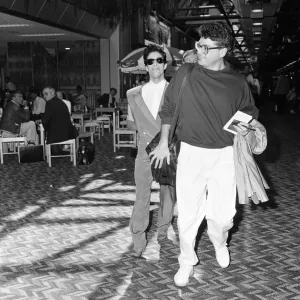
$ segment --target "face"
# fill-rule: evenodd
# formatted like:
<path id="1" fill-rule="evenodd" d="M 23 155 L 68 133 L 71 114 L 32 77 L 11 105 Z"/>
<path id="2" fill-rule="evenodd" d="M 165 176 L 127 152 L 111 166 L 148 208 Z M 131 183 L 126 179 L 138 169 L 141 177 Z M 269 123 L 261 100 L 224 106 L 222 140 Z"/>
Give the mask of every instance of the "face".
<path id="1" fill-rule="evenodd" d="M 147 59 L 154 59 L 153 64 L 149 65 L 150 64 L 146 65 L 146 70 L 148 71 L 150 79 L 151 80 L 163 79 L 164 77 L 164 70 L 166 69 L 167 65 L 167 64 L 163 62 L 161 63 L 157 62 L 157 60 L 155 60 L 160 58 L 163 59 L 163 56 L 158 52 L 152 52 L 148 55 Z"/>
<path id="2" fill-rule="evenodd" d="M 56 94 L 59 99 L 63 99 L 63 97 L 62 92 L 57 92 Z"/>
<path id="3" fill-rule="evenodd" d="M 214 41 L 208 38 L 207 39 L 203 38 L 202 38 L 197 42 L 195 43 L 198 57 L 198 63 L 204 67 L 208 69 L 213 69 L 217 66 L 222 62 L 227 50 L 226 48 L 208 49 L 208 53 L 206 54 L 204 50 L 199 46 L 207 46 L 208 48 L 212 48 L 219 47 L 219 45 Z"/>
<path id="4" fill-rule="evenodd" d="M 12 100 L 17 103 L 21 105 L 23 102 L 23 95 L 21 94 L 16 94 L 13 98 Z"/>
<path id="5" fill-rule="evenodd" d="M 113 98 L 116 94 L 116 91 L 115 90 L 111 90 L 110 93 Z"/>
<path id="6" fill-rule="evenodd" d="M 46 101 L 49 101 L 50 100 L 55 96 L 54 91 L 54 90 L 47 88 L 43 90 L 43 96 Z"/>

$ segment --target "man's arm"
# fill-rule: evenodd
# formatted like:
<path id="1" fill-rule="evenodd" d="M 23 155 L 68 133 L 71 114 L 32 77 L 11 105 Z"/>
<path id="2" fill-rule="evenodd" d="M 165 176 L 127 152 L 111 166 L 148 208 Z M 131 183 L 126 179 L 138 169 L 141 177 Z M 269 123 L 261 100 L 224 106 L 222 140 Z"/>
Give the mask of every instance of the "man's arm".
<path id="1" fill-rule="evenodd" d="M 161 118 L 162 122 L 161 133 L 160 141 L 158 145 L 149 155 L 151 160 L 151 164 L 155 162 L 155 168 L 161 168 L 164 160 L 166 157 L 168 165 L 170 162 L 170 152 L 168 146 L 168 141 L 170 129 L 173 119 L 176 107 L 176 103 L 180 90 L 183 79 L 188 70 L 190 64 L 187 63 L 180 68 L 174 75 L 172 79 L 169 84 L 165 93 L 164 102 L 161 110 L 159 114 Z"/>
<path id="2" fill-rule="evenodd" d="M 239 110 L 243 110 L 243 108 L 247 107 L 247 112 L 252 115 L 253 119 L 257 119 L 258 117 L 259 111 L 256 107 L 254 103 L 254 100 L 249 86 L 247 82 L 245 81 L 242 94 L 241 101 L 239 104 L 238 108 Z M 238 133 L 244 136 L 248 134 L 251 130 L 251 124 L 241 122 L 236 126 L 234 126 Z"/>
<path id="3" fill-rule="evenodd" d="M 49 125 L 51 117 L 51 109 L 49 101 L 48 103 L 47 101 L 45 111 L 43 115 L 42 116 L 42 123 L 45 131 L 47 132 L 49 128 Z"/>
<path id="4" fill-rule="evenodd" d="M 24 108 L 19 107 L 19 109 L 15 111 L 15 113 L 17 117 L 20 122 L 21 123 L 28 122 L 30 119 L 30 112 L 28 107 L 23 109 Z"/>

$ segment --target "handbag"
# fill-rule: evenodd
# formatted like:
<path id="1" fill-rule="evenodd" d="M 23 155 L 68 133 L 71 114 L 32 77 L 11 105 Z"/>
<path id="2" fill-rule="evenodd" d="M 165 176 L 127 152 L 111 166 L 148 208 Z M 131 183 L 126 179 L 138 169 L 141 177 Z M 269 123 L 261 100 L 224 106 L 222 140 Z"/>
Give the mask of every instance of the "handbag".
<path id="1" fill-rule="evenodd" d="M 180 148 L 180 144 L 175 133 L 176 128 L 182 101 L 181 101 L 183 90 L 190 75 L 194 67 L 194 64 L 190 64 L 189 68 L 183 79 L 178 96 L 175 110 L 172 122 L 169 133 L 169 141 L 168 146 L 170 153 L 170 164 L 168 164 L 166 157 L 164 160 L 161 168 L 155 168 L 155 161 L 151 165 L 151 169 L 152 175 L 155 181 L 162 185 L 168 185 L 175 186 L 176 182 L 177 159 L 179 152 Z M 156 148 L 159 143 L 161 133 L 159 132 L 148 145 L 146 148 L 146 151 L 148 155 Z"/>
<path id="2" fill-rule="evenodd" d="M 93 161 L 95 157 L 95 145 L 92 143 L 83 141 L 79 146 L 77 153 L 78 153 L 78 157 L 77 160 L 79 165 L 88 165 L 93 162 Z"/>
<path id="3" fill-rule="evenodd" d="M 44 159 L 44 150 L 43 145 L 26 145 L 24 146 L 19 146 L 18 150 L 19 158 L 19 162 L 22 163 L 29 163 L 43 161 Z"/>

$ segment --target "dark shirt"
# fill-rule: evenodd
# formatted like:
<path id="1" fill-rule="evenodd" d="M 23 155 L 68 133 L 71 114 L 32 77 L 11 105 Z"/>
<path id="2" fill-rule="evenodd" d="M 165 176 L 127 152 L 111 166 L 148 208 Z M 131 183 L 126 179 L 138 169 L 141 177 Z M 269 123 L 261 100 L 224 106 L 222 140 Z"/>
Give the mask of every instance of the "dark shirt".
<path id="1" fill-rule="evenodd" d="M 218 71 L 208 70 L 196 63 L 189 79 L 183 91 L 182 98 L 182 106 L 179 118 L 179 123 L 177 133 L 179 140 L 194 146 L 216 149 L 233 145 L 233 134 L 224 130 L 223 127 L 227 122 L 237 111 L 249 106 L 253 106 L 253 117 L 257 117 L 258 111 L 255 107 L 249 87 L 243 76 L 232 69 L 227 62 L 225 69 Z M 189 64 L 184 64 L 177 72 L 172 79 L 168 87 L 165 95 L 164 104 L 160 113 L 162 124 L 171 124 L 177 98 L 183 77 L 186 73 Z"/>
<path id="2" fill-rule="evenodd" d="M 23 106 L 18 104 L 13 101 L 9 101 L 5 107 L 3 113 L 1 120 L 0 127 L 0 129 L 10 132 L 14 134 L 19 134 L 20 132 L 21 124 L 30 120 L 30 113 L 29 109 L 24 109 L 24 107 Z"/>

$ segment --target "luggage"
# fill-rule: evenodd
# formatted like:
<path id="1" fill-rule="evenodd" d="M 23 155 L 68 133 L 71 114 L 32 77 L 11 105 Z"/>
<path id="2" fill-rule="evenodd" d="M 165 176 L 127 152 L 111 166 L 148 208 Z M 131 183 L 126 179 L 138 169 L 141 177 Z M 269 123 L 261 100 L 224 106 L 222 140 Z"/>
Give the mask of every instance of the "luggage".
<path id="1" fill-rule="evenodd" d="M 18 150 L 19 158 L 19 162 L 22 163 L 30 163 L 34 162 L 43 161 L 44 159 L 44 152 L 43 145 L 27 145 L 23 146 L 19 146 Z"/>
<path id="2" fill-rule="evenodd" d="M 93 161 L 95 157 L 95 146 L 93 143 L 89 142 L 87 142 L 83 140 L 80 144 L 77 153 L 78 155 L 77 160 L 79 165 L 88 165 L 93 162 Z"/>

